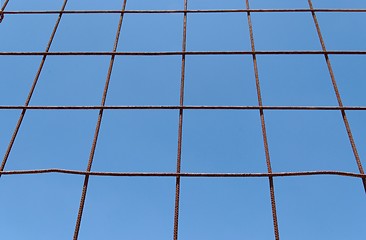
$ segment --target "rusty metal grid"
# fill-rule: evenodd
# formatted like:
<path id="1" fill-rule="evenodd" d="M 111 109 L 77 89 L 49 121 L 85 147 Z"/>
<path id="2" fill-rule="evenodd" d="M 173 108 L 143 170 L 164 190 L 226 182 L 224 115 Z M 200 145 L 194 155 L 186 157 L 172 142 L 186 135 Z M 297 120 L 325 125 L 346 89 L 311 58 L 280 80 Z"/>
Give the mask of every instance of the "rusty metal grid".
<path id="1" fill-rule="evenodd" d="M 274 236 L 276 240 L 280 239 L 280 228 L 278 221 L 274 178 L 282 177 L 328 175 L 356 178 L 360 179 L 360 188 L 361 181 L 366 194 L 366 175 L 355 142 L 347 116 L 346 111 L 366 111 L 366 106 L 344 106 L 338 87 L 336 78 L 328 55 L 366 55 L 366 50 L 344 50 L 328 51 L 322 35 L 321 27 L 317 19 L 317 13 L 321 12 L 336 13 L 334 12 L 366 13 L 366 9 L 314 9 L 312 0 L 308 0 L 308 9 L 250 9 L 250 0 L 244 0 L 246 9 L 235 9 L 189 10 L 188 5 L 189 0 L 182 0 L 184 4 L 184 10 L 126 10 L 127 0 L 122 0 L 122 10 L 65 10 L 68 0 L 64 0 L 61 10 L 29 11 L 9 11 L 5 10 L 10 0 L 6 0 L 3 4 L 0 11 L 0 22 L 4 21 L 8 15 L 23 15 L 56 14 L 58 17 L 44 52 L 0 52 L 0 56 L 43 56 L 24 105 L 0 105 L 0 111 L 11 110 L 22 110 L 0 166 L 0 175 L 42 174 L 53 173 L 79 175 L 84 176 L 84 183 L 81 192 L 80 204 L 77 215 L 73 239 L 78 239 L 85 202 L 87 198 L 88 185 L 90 176 L 137 177 L 174 177 L 176 182 L 175 195 L 174 226 L 172 236 L 173 240 L 179 240 L 179 221 L 181 182 L 181 178 L 187 177 L 222 178 L 267 178 L 269 186 Z M 182 157 L 182 140 L 185 110 L 220 110 L 259 111 L 263 143 L 267 168 L 267 172 L 259 173 L 190 173 L 181 171 Z M 117 111 L 130 110 L 178 110 L 179 116 L 177 135 L 177 147 L 176 172 L 102 172 L 92 171 L 92 166 L 104 110 L 113 110 Z M 315 111 L 338 111 L 341 115 L 354 156 L 359 172 L 349 172 L 325 170 L 296 172 L 272 172 L 271 160 L 267 137 L 265 110 L 279 111 L 286 110 L 294 111 L 298 110 Z M 21 126 L 24 118 L 28 110 L 48 111 L 75 110 L 99 110 L 98 116 L 88 162 L 85 171 L 62 169 L 4 170 Z M 259 72 L 257 64 L 257 55 L 323 55 L 326 63 L 338 104 L 338 106 L 263 106 Z M 184 98 L 186 66 L 186 55 L 246 55 L 251 56 L 254 68 L 258 105 L 254 106 L 193 106 L 185 105 Z M 174 55 L 181 56 L 179 105 L 146 105 L 142 106 L 124 105 L 115 106 L 105 105 L 115 57 L 123 55 L 140 56 L 169 56 Z M 76 106 L 52 106 L 48 105 L 40 106 L 31 106 L 30 102 L 48 56 L 110 56 L 109 66 L 100 105 Z M 253 33 L 253 27 L 251 13 L 272 13 L 297 13 L 306 12 L 311 13 L 312 18 L 322 50 L 321 51 L 307 50 L 277 51 L 258 51 L 255 47 L 255 37 Z M 187 51 L 187 19 L 189 15 L 198 13 L 203 14 L 218 13 L 227 14 L 240 12 L 246 14 L 248 22 L 251 51 Z M 125 14 L 182 14 L 183 20 L 181 51 L 153 52 L 121 52 L 117 51 L 121 31 Z M 90 51 L 51 52 L 50 49 L 62 17 L 66 14 L 119 14 L 119 20 L 112 52 Z"/>

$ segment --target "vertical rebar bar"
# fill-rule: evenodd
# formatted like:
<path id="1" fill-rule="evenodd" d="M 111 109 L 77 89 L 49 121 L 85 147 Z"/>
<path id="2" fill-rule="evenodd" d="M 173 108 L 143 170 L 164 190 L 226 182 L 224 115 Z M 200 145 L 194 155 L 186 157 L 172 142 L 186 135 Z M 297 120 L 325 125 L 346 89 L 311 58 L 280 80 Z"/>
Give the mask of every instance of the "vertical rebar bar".
<path id="1" fill-rule="evenodd" d="M 181 71 L 180 97 L 180 107 L 184 106 L 184 94 L 185 72 L 185 63 L 186 57 L 185 53 L 186 49 L 187 17 L 187 12 L 184 12 L 183 17 L 183 27 L 182 48 Z M 179 217 L 180 190 L 180 180 L 181 180 L 180 176 L 176 176 L 175 202 L 174 223 L 174 228 L 173 239 L 176 240 L 178 239 Z M 183 116 L 184 110 L 181 108 L 179 111 L 178 135 L 177 163 L 176 172 L 179 173 L 181 172 L 181 158 L 182 146 L 183 124 Z M 188 0 L 184 0 L 184 10 L 187 10 L 188 4 Z"/>
<path id="2" fill-rule="evenodd" d="M 247 17 L 249 28 L 251 46 L 254 71 L 255 77 L 258 103 L 261 108 L 263 106 L 260 84 L 257 60 L 255 52 L 255 44 L 253 30 L 253 26 L 251 18 L 251 14 L 248 10 L 247 15 Z M 275 196 L 274 183 L 273 177 L 269 176 L 269 180 L 270 196 L 271 202 L 274 231 L 275 239 L 278 240 L 280 239 L 277 215 Z M 264 113 L 264 111 L 262 108 L 259 109 L 261 125 L 263 141 L 265 151 L 265 155 L 268 173 L 272 173 L 272 170 L 270 157 L 268 144 L 266 127 Z M 246 0 L 246 8 L 249 10 L 250 9 L 249 0 Z"/>
<path id="3" fill-rule="evenodd" d="M 24 118 L 27 110 L 23 109 L 19 118 L 9 144 L 5 153 L 4 157 L 0 166 L 0 171 L 3 171 L 7 162 L 8 159 L 16 138 Z M 47 56 L 47 54 L 44 54 L 38 69 L 27 98 L 24 105 L 25 107 L 29 106 L 32 97 L 37 84 L 44 66 Z M 48 53 L 52 44 L 54 38 L 61 20 L 62 16 L 62 11 L 64 11 L 66 7 L 67 3 L 68 0 L 64 0 L 63 4 L 61 8 L 61 11 L 57 19 L 49 40 L 44 53 Z M 8 2 L 7 0 L 4 5 L 3 7 L 5 7 Z"/>
<path id="4" fill-rule="evenodd" d="M 78 239 L 80 228 L 85 203 L 88 186 L 90 175 L 85 175 L 80 202 L 74 233 L 73 239 L 76 240 Z M 94 136 L 90 153 L 87 168 L 87 173 L 91 171 L 93 161 L 96 148 L 100 130 L 104 109 L 100 109 L 96 126 Z M 103 93 L 101 102 L 101 106 L 105 106 L 108 90 L 115 59 L 115 55 L 112 55 L 110 61 L 107 75 Z M 124 14 L 123 12 L 120 14 L 119 23 L 118 23 L 116 35 L 113 48 L 113 52 L 117 51 L 118 44 L 123 21 Z M 123 0 L 122 11 L 126 9 L 127 0 Z"/>
<path id="5" fill-rule="evenodd" d="M 323 52 L 332 83 L 339 107 L 343 107 L 343 104 L 341 96 L 333 70 L 328 54 L 326 53 L 327 51 L 325 43 L 316 14 L 314 11 L 313 5 L 311 0 L 308 0 L 308 4 L 311 11 L 312 16 Z M 342 117 L 346 130 L 352 149 L 356 162 L 358 168 L 360 173 L 364 175 L 364 172 L 360 158 L 358 152 L 347 116 L 345 110 L 342 109 L 340 110 Z M 363 178 L 362 181 L 365 193 L 366 193 L 366 178 Z"/>

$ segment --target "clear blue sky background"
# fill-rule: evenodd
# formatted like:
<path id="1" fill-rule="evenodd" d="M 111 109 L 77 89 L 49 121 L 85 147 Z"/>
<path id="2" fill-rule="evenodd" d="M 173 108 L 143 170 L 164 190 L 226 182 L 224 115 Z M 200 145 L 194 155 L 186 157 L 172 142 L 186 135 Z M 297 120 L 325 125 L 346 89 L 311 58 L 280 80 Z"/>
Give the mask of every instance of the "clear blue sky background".
<path id="1" fill-rule="evenodd" d="M 266 178 L 224 179 L 182 178 L 179 235 L 180 240 L 211 239 L 274 239 L 268 182 Z M 172 239 L 173 231 L 175 178 L 143 178 L 91 177 L 79 239 Z M 305 177 L 274 178 L 280 235 L 282 239 L 366 239 L 366 201 L 361 180 L 343 177 L 313 176 Z M 84 176 L 48 174 L 42 175 L 2 176 L 0 180 L 0 231 L 3 239 L 72 239 Z M 183 127 L 182 172 L 267 172 L 258 111 L 185 110 Z M 178 110 L 105 110 L 92 171 L 144 172 L 176 172 Z M 336 170 L 358 172 L 340 112 L 336 111 L 268 111 L 265 115 L 273 171 Z M 59 168 L 85 171 L 99 111 L 50 111 L 28 110 L 4 170 Z M 338 106 L 324 58 L 320 55 L 259 55 L 258 64 L 264 105 L 323 106 Z M 185 105 L 257 105 L 252 56 L 186 56 Z M 106 105 L 179 105 L 181 56 L 116 56 Z M 106 56 L 48 56 L 30 105 L 100 105 L 110 57 Z M 256 50 L 321 50 L 311 14 L 307 13 L 252 13 Z M 187 51 L 251 50 L 246 13 L 211 14 L 188 14 L 187 33 Z M 183 14 L 125 14 L 118 51 L 181 51 Z M 112 51 L 119 15 L 91 14 L 86 15 L 64 14 L 50 51 Z M 57 17 L 53 15 L 6 15 L 0 26 L 0 51 L 44 51 Z M 365 13 L 316 13 L 328 50 L 366 50 Z M 40 56 L 0 56 L 0 105 L 23 105 L 41 60 Z M 338 55 L 330 57 L 345 106 L 366 106 L 366 55 Z M 361 159 L 366 168 L 366 111 L 348 112 L 348 116 Z M 19 115 L 20 110 L 0 110 L 0 156 L 4 155 Z M 6 10 L 60 10 L 62 0 L 10 0 Z M 189 0 L 188 9 L 245 9 L 245 0 Z M 127 0 L 127 9 L 183 9 L 183 0 Z M 66 10 L 108 9 L 120 10 L 123 1 L 69 0 Z M 251 8 L 308 8 L 307 0 L 250 0 Z M 366 8 L 366 0 L 313 0 L 314 8 Z"/>

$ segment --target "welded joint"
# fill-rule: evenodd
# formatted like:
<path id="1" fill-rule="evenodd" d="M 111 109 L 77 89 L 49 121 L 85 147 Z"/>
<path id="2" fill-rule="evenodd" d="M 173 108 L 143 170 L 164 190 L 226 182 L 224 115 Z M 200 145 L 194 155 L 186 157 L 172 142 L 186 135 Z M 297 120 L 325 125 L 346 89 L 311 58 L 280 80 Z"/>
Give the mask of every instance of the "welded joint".
<path id="1" fill-rule="evenodd" d="M 0 24 L 4 18 L 4 14 L 2 10 L 0 10 Z"/>

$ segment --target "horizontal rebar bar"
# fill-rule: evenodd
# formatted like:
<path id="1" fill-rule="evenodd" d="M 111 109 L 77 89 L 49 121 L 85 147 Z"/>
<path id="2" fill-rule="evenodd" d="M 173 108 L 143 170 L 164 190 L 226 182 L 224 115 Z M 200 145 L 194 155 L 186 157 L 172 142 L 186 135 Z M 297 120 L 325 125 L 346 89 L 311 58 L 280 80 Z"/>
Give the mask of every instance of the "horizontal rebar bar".
<path id="1" fill-rule="evenodd" d="M 114 52 L 104 51 L 78 52 L 74 51 L 70 52 L 33 52 L 29 51 L 25 52 L 21 51 L 3 52 L 0 52 L 0 56 L 70 56 L 74 55 L 76 56 L 83 55 L 88 56 L 92 55 L 99 56 L 124 55 L 131 56 L 160 56 L 165 55 L 169 56 L 174 55 L 231 55 L 250 55 L 254 54 L 259 55 L 322 55 L 326 54 L 331 55 L 366 55 L 366 50 L 333 50 L 325 52 L 321 50 L 290 50 L 288 51 L 229 51 L 188 51 L 184 52 L 178 51 L 171 51 L 149 52 Z"/>
<path id="2" fill-rule="evenodd" d="M 123 11 L 119 10 L 67 10 L 63 11 L 51 10 L 37 10 L 33 11 L 29 10 L 13 11 L 4 11 L 3 14 L 13 14 L 11 15 L 20 14 L 73 14 L 122 14 L 120 13 L 129 14 L 161 14 L 184 13 L 249 13 L 247 12 L 256 13 L 269 13 L 298 12 L 354 12 L 359 12 L 361 13 L 366 12 L 366 9 L 316 9 L 312 10 L 308 9 L 196 9 L 198 10 L 193 9 L 191 10 L 127 10 Z"/>
<path id="3" fill-rule="evenodd" d="M 109 110 L 159 110 L 177 110 L 181 109 L 194 110 L 214 110 L 212 109 L 221 110 L 261 110 L 259 109 L 268 110 L 350 110 L 352 111 L 357 110 L 362 111 L 366 110 L 366 106 L 302 106 L 190 106 L 168 105 L 161 106 L 147 105 L 133 105 L 103 106 L 24 106 L 18 105 L 14 106 L 8 105 L 9 106 L 2 105 L 4 106 L 0 106 L 0 110 L 21 110 L 25 109 L 30 110 L 98 110 L 102 109 Z"/>
<path id="4" fill-rule="evenodd" d="M 52 168 L 50 169 L 19 170 L 0 171 L 0 175 L 25 175 L 36 174 L 55 173 L 59 173 L 77 175 L 103 176 L 138 177 L 178 177 L 176 176 L 185 177 L 214 177 L 218 178 L 223 177 L 239 178 L 262 177 L 278 177 L 301 176 L 328 175 L 342 176 L 358 178 L 365 178 L 366 174 L 355 173 L 351 172 L 335 171 L 328 170 L 314 171 L 286 172 L 260 173 L 192 173 L 160 172 L 104 172 L 90 171 L 92 172 L 73 170 Z"/>

